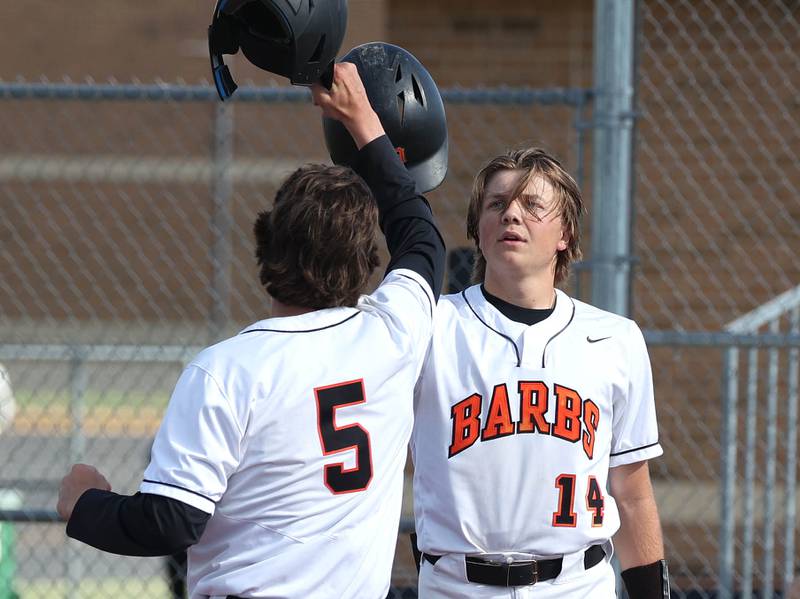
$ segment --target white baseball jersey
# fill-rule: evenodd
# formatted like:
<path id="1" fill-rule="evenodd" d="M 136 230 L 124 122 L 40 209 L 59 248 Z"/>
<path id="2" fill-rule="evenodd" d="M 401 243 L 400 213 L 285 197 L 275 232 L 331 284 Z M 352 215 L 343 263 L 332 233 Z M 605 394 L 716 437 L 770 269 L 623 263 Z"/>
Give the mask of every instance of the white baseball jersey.
<path id="1" fill-rule="evenodd" d="M 404 467 L 413 417 L 412 396 L 430 335 L 434 300 L 429 284 L 412 270 L 393 270 L 372 295 L 363 296 L 356 307 L 327 309 L 292 317 L 266 319 L 199 354 L 181 375 L 155 441 L 140 491 L 174 498 L 212 514 L 200 541 L 189 549 L 188 581 L 191 598 L 235 594 L 251 597 L 383 598 L 387 595 L 400 515 Z"/>
<path id="2" fill-rule="evenodd" d="M 415 395 L 415 426 L 411 441 L 414 464 L 414 504 L 419 547 L 428 554 L 526 552 L 545 557 L 575 552 L 610 538 L 620 526 L 616 504 L 607 489 L 608 468 L 660 456 L 649 359 L 641 331 L 633 321 L 592 307 L 557 291 L 554 311 L 548 318 L 531 326 L 512 321 L 487 302 L 478 285 L 458 294 L 441 297 L 438 305 L 432 342 Z"/>

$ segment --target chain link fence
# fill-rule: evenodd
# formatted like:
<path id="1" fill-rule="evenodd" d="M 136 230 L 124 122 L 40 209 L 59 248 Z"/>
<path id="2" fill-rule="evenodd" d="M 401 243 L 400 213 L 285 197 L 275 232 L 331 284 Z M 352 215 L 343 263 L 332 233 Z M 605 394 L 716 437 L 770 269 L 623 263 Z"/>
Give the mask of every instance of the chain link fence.
<path id="1" fill-rule="evenodd" d="M 202 347 L 265 315 L 266 301 L 256 275 L 249 227 L 258 211 L 268 207 L 279 180 L 304 161 L 327 161 L 318 113 L 300 88 L 241 89 L 234 104 L 219 106 L 211 88 L 171 85 L 76 85 L 0 83 L 0 134 L 5 142 L 0 161 L 0 355 L 13 390 L 15 411 L 0 385 L 0 454 L 5 458 L 0 477 L 0 510 L 14 523 L 0 522 L 0 597 L 176 597 L 180 578 L 164 559 L 130 559 L 106 555 L 65 540 L 63 525 L 52 523 L 58 481 L 73 461 L 96 462 L 118 492 L 135 492 L 168 395 L 184 363 Z M 793 0 L 644 0 L 638 2 L 637 129 L 634 163 L 634 191 L 632 308 L 650 346 L 664 456 L 651 464 L 675 594 L 682 597 L 785 596 L 798 571 L 797 476 L 798 372 L 800 365 L 800 201 L 799 4 Z M 592 92 L 584 90 L 444 89 L 451 141 L 449 178 L 430 198 L 452 255 L 449 289 L 462 287 L 468 271 L 464 219 L 471 181 L 482 162 L 506 147 L 537 142 L 560 156 L 588 195 L 591 185 Z M 406 501 L 393 578 L 393 596 L 415 596 L 415 574 L 408 544 L 410 501 Z M 568 285 L 575 296 L 591 301 L 589 254 Z M 591 247 L 592 231 L 585 225 L 584 251 Z"/>
<path id="2" fill-rule="evenodd" d="M 66 539 L 62 524 L 52 524 L 58 482 L 74 461 L 96 464 L 119 493 L 135 492 L 149 457 L 149 447 L 180 369 L 199 349 L 266 316 L 266 296 L 258 282 L 250 229 L 258 212 L 269 207 L 278 183 L 296 167 L 307 161 L 328 162 L 319 113 L 303 88 L 241 89 L 232 104 L 218 104 L 213 88 L 164 85 L 73 85 L 17 82 L 0 85 L 0 129 L 5 144 L 0 160 L 0 357 L 13 387 L 17 413 L 1 436 L 2 469 L 0 507 L 13 522 L 15 555 L 3 554 L 16 593 L 23 597 L 171 597 L 181 568 L 169 568 L 165 559 L 125 558 L 104 554 Z M 583 90 L 486 90 L 444 89 L 450 136 L 450 163 L 447 182 L 429 196 L 450 249 L 465 245 L 464 221 L 472 178 L 483 162 L 504 148 L 527 143 L 547 144 L 575 174 L 585 173 L 583 116 L 591 95 Z M 393 581 L 395 597 L 414 596 L 416 579 L 407 534 L 412 525 L 410 501 L 406 501 Z"/>
<path id="3" fill-rule="evenodd" d="M 800 302 L 800 169 L 799 53 L 800 4 L 787 0 L 646 0 L 639 3 L 638 132 L 636 151 L 634 318 L 647 330 L 674 331 L 671 335 L 649 335 L 665 456 L 651 463 L 659 497 L 674 588 L 706 597 L 767 597 L 787 592 L 798 568 L 797 545 L 798 306 Z M 741 338 L 696 335 L 696 331 L 721 331 Z"/>

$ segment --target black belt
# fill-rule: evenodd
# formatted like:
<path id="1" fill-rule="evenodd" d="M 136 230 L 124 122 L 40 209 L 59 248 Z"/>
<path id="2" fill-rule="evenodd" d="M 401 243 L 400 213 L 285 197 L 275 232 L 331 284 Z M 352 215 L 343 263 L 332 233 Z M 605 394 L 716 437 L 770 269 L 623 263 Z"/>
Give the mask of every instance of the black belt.
<path id="1" fill-rule="evenodd" d="M 488 560 L 478 556 L 465 556 L 467 579 L 471 582 L 504 587 L 532 585 L 538 582 L 556 578 L 561 572 L 563 558 L 557 558 L 542 560 L 522 560 L 509 563 Z M 593 545 L 584 552 L 584 569 L 588 570 L 599 563 L 606 555 L 601 545 Z M 443 556 L 423 554 L 423 558 L 433 565 Z"/>

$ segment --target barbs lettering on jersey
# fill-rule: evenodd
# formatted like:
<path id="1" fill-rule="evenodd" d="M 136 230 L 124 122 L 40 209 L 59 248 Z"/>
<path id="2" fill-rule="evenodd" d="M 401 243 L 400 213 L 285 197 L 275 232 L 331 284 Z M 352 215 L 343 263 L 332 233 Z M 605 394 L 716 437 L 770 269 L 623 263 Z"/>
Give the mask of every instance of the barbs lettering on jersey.
<path id="1" fill-rule="evenodd" d="M 582 447 L 588 459 L 592 460 L 597 428 L 600 418 L 600 409 L 591 399 L 583 399 L 576 390 L 557 384 L 553 385 L 552 393 L 555 403 L 555 408 L 549 421 L 547 415 L 551 400 L 551 391 L 544 381 L 519 381 L 517 388 L 519 403 L 518 420 L 513 418 L 507 385 L 503 383 L 494 386 L 485 420 L 482 424 L 483 396 L 476 392 L 458 402 L 451 407 L 452 435 L 447 457 L 451 458 L 469 448 L 477 441 L 485 442 L 512 435 L 536 433 L 547 435 L 572 443 L 582 442 Z"/>

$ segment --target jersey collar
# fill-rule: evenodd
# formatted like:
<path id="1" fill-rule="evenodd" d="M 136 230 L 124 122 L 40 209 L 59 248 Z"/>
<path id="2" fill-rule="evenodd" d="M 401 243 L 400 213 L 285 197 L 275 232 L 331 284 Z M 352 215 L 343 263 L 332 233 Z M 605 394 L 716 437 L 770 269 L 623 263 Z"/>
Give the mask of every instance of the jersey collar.
<path id="1" fill-rule="evenodd" d="M 568 328 L 572 322 L 575 311 L 574 301 L 567 294 L 556 288 L 556 301 L 553 312 L 548 318 L 529 326 L 509 319 L 488 302 L 480 289 L 480 284 L 464 290 L 463 295 L 467 303 L 479 320 L 486 326 L 508 340 L 514 345 L 518 364 L 540 364 L 544 366 L 547 347 L 550 342 Z"/>
<path id="2" fill-rule="evenodd" d="M 572 298 L 559 289 L 555 289 L 556 300 L 552 314 L 541 321 L 529 326 L 525 324 L 509 319 L 487 301 L 478 284 L 464 290 L 464 296 L 468 303 L 478 316 L 488 325 L 494 328 L 509 329 L 520 333 L 527 329 L 536 330 L 537 334 L 543 334 L 547 332 L 555 332 L 565 327 L 572 318 L 575 308 Z"/>

